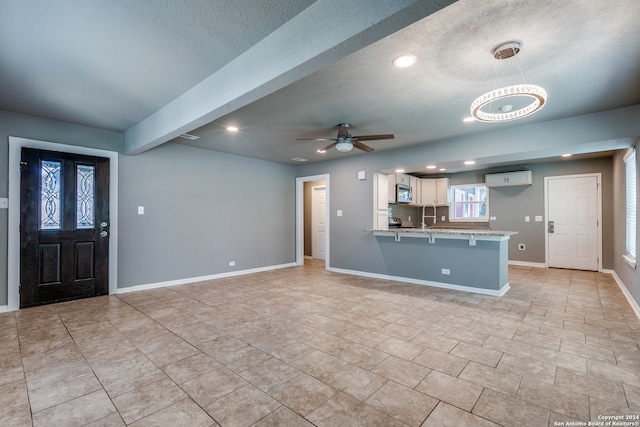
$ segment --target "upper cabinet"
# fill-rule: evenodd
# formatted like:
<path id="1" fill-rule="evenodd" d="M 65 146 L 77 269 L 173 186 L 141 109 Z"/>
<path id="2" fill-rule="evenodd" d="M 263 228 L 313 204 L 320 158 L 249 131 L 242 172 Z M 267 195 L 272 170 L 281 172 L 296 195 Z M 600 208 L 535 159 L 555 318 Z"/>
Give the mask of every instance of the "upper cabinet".
<path id="1" fill-rule="evenodd" d="M 426 179 L 422 179 L 405 174 L 396 173 L 387 175 L 387 199 L 388 203 L 396 203 L 396 186 L 397 184 L 410 186 L 412 193 L 412 205 L 448 205 L 450 202 L 449 188 L 450 184 L 449 178 Z"/>
<path id="2" fill-rule="evenodd" d="M 450 203 L 449 186 L 449 178 L 439 178 L 435 179 L 420 179 L 421 190 L 420 193 L 421 198 L 418 204 L 425 205 L 447 205 Z"/>
<path id="3" fill-rule="evenodd" d="M 410 176 L 410 185 L 412 193 L 412 205 L 420 205 L 421 201 L 421 192 L 420 179 L 416 177 L 412 176 Z"/>
<path id="4" fill-rule="evenodd" d="M 405 174 L 397 173 L 395 176 L 396 184 L 400 184 L 410 186 L 411 182 L 410 183 L 411 177 L 412 176 Z"/>
<path id="5" fill-rule="evenodd" d="M 531 171 L 518 171 L 516 172 L 501 173 L 491 174 L 485 174 L 485 182 L 488 187 L 513 186 L 524 185 L 532 185 L 532 176 Z"/>

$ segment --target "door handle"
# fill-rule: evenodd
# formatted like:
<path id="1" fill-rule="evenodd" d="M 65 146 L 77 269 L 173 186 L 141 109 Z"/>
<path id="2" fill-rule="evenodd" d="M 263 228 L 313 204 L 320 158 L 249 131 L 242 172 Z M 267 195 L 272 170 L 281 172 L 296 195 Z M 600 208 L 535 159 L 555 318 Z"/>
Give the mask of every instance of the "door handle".
<path id="1" fill-rule="evenodd" d="M 554 221 L 549 221 L 548 226 L 548 233 L 554 233 L 555 226 Z"/>

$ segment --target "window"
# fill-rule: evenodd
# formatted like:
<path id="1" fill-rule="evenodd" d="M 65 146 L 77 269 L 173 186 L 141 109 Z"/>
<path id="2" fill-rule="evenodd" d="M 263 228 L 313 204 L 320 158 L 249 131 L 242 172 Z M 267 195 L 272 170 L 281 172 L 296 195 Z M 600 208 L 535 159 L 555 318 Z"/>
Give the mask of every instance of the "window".
<path id="1" fill-rule="evenodd" d="M 94 199 L 95 187 L 95 167 L 88 165 L 77 165 L 76 175 L 76 225 L 77 229 L 93 229 L 95 221 L 95 203 Z"/>
<path id="2" fill-rule="evenodd" d="M 40 214 L 40 230 L 61 230 L 61 211 L 60 207 L 61 201 L 61 189 L 60 185 L 61 173 L 61 162 L 51 161 L 42 161 L 40 173 L 41 177 L 40 188 L 40 197 L 41 201 Z"/>
<path id="3" fill-rule="evenodd" d="M 636 193 L 637 183 L 635 147 L 632 147 L 624 158 L 626 171 L 626 200 L 625 207 L 626 205 L 625 250 L 626 252 L 624 257 L 627 262 L 635 268 L 636 258 Z"/>
<path id="4" fill-rule="evenodd" d="M 485 184 L 468 184 L 466 185 L 452 185 L 451 189 L 453 201 L 451 206 L 450 219 L 453 221 L 488 221 L 488 207 L 489 203 L 488 194 L 488 190 Z"/>

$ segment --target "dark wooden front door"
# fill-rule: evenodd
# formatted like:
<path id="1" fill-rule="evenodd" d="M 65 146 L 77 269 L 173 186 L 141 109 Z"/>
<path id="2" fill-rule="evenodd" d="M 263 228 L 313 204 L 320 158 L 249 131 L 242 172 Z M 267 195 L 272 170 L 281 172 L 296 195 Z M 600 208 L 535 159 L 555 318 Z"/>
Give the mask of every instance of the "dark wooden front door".
<path id="1" fill-rule="evenodd" d="M 79 298 L 108 294 L 109 210 L 109 158 L 98 157 L 23 148 L 21 153 L 20 260 L 20 308 Z"/>

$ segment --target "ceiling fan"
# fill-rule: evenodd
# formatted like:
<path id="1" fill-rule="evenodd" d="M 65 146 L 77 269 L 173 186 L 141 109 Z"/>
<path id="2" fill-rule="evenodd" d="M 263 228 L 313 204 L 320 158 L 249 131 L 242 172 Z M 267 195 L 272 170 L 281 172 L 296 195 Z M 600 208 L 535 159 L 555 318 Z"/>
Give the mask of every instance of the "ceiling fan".
<path id="1" fill-rule="evenodd" d="M 361 141 L 393 139 L 395 138 L 393 134 L 372 135 L 352 136 L 348 130 L 352 126 L 348 123 L 341 123 L 337 125 L 338 133 L 337 138 L 296 139 L 300 140 L 335 141 L 322 149 L 316 150 L 320 153 L 323 153 L 335 146 L 338 151 L 345 152 L 351 151 L 354 147 L 359 149 L 368 153 L 374 151 L 374 149 L 362 143 Z"/>

